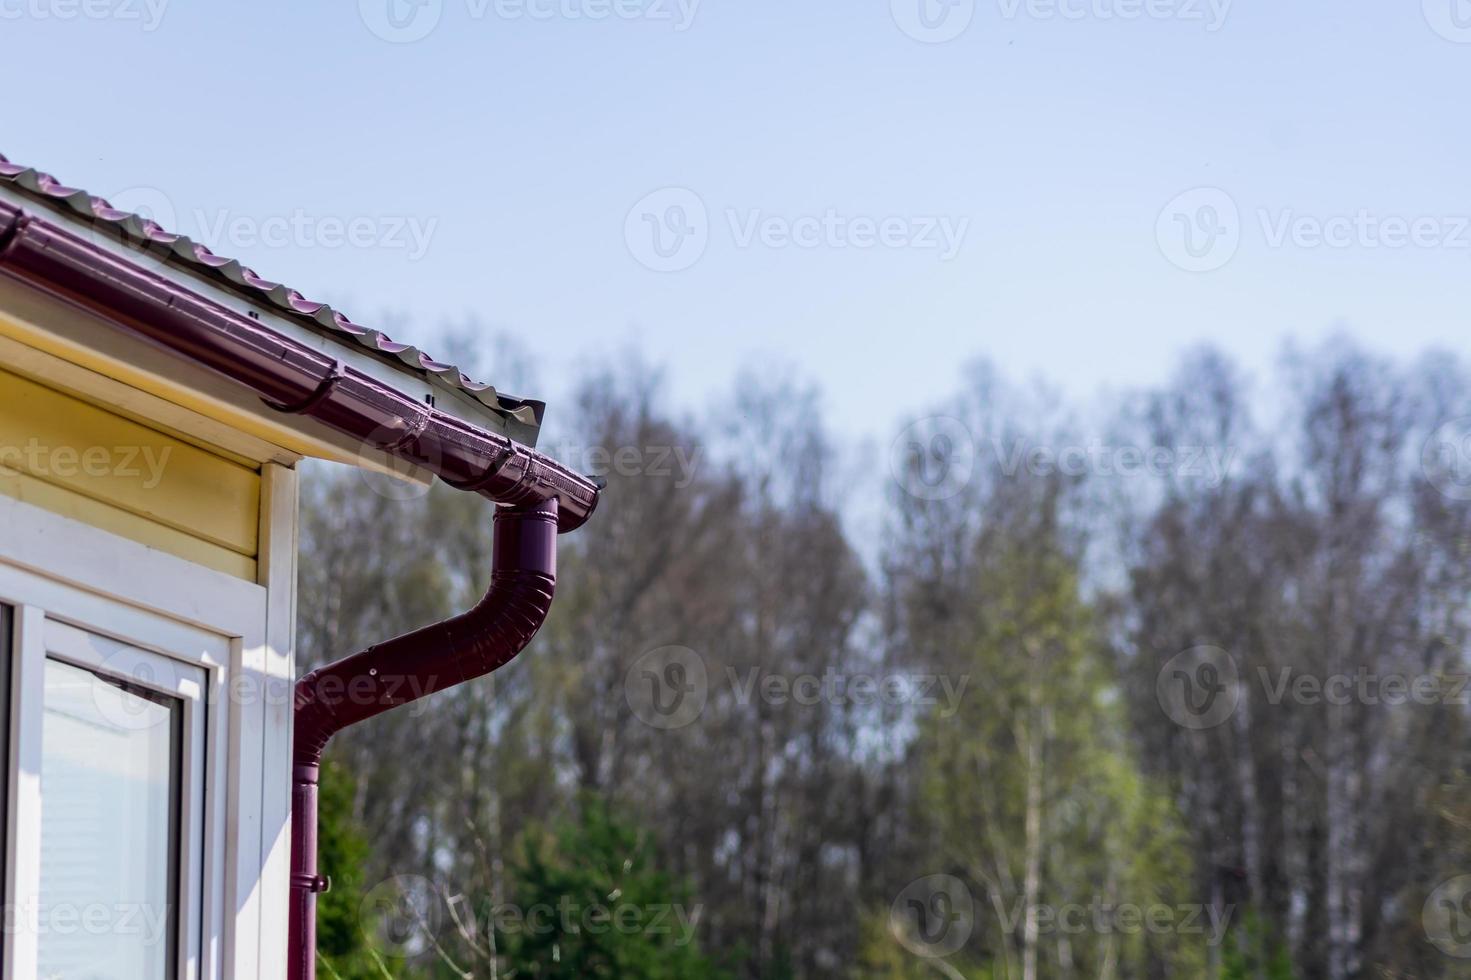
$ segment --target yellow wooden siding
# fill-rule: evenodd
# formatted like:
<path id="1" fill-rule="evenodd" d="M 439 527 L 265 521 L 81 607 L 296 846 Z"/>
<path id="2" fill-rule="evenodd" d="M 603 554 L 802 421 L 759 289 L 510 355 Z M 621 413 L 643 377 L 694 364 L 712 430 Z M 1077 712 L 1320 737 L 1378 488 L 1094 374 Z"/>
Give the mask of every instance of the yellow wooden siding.
<path id="1" fill-rule="evenodd" d="M 0 491 L 182 557 L 246 578 L 254 578 L 260 519 L 260 479 L 258 470 L 17 374 L 0 370 Z"/>

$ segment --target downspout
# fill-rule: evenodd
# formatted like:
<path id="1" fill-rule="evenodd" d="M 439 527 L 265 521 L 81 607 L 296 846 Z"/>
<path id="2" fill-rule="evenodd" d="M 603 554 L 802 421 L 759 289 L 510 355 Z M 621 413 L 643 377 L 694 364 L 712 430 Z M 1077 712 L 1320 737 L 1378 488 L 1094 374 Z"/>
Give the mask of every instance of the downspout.
<path id="1" fill-rule="evenodd" d="M 317 866 L 318 783 L 323 753 L 331 738 L 343 728 L 494 671 L 516 656 L 532 639 L 546 616 L 554 594 L 558 503 L 554 498 L 539 504 L 499 506 L 495 515 L 492 582 L 483 599 L 468 612 L 381 643 L 300 678 L 295 691 L 289 965 L 288 980 L 314 980 L 316 973 L 316 895 L 327 888 Z"/>
<path id="2" fill-rule="evenodd" d="M 343 728 L 495 670 L 517 655 L 539 630 L 555 591 L 555 536 L 582 526 L 598 504 L 600 484 L 517 442 L 430 407 L 256 321 L 123 260 L 83 238 L 0 202 L 0 271 L 100 316 L 107 322 L 246 386 L 279 411 L 304 415 L 433 472 L 449 485 L 496 500 L 492 583 L 483 599 L 466 613 L 382 643 L 301 678 L 295 690 L 289 980 L 315 980 L 315 896 L 326 887 L 317 869 L 317 801 L 321 755 L 332 737 Z"/>

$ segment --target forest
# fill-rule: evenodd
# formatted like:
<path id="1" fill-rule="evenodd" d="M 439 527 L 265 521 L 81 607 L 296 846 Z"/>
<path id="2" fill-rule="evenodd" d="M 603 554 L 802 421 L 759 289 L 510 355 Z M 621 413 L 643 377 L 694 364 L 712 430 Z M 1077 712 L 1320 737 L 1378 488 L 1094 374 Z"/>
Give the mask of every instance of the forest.
<path id="1" fill-rule="evenodd" d="M 542 448 L 609 481 L 599 513 L 561 543 L 558 598 L 537 640 L 499 673 L 343 733 L 324 778 L 322 976 L 342 978 L 1153 978 L 1471 978 L 1471 373 L 1448 354 L 1395 362 L 1344 336 L 1316 346 L 1286 348 L 1271 371 L 1252 375 L 1213 348 L 1189 351 L 1161 386 L 1076 400 L 980 360 L 955 373 L 965 381 L 879 440 L 848 445 L 824 422 L 821 393 L 792 375 L 750 367 L 702 413 L 676 412 L 660 369 L 633 350 L 590 366 L 551 409 Z M 487 586 L 492 520 L 483 498 L 317 466 L 304 482 L 298 661 L 302 671 L 470 606 Z M 524 352 L 503 340 L 474 366 L 509 391 L 543 391 Z"/>

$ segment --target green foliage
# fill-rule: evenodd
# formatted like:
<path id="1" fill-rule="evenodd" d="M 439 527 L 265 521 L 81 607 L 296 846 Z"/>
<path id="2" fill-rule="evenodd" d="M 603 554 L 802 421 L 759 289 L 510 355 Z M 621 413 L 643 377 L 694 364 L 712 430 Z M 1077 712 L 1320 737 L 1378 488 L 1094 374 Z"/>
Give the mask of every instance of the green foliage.
<path id="1" fill-rule="evenodd" d="M 1253 912 L 1249 912 L 1240 926 L 1234 930 L 1224 951 L 1220 980 L 1296 980 L 1298 975 L 1291 961 L 1290 953 L 1284 945 L 1273 940 L 1260 917 Z"/>
<path id="2" fill-rule="evenodd" d="M 1094 924 L 1118 906 L 1166 909 L 1183 920 L 1182 907 L 1190 904 L 1192 866 L 1182 822 L 1169 796 L 1141 773 L 1125 737 L 1095 614 L 1081 597 L 1076 563 L 1042 521 L 1040 527 L 1004 528 L 982 539 L 971 584 L 973 620 L 965 628 L 968 656 L 954 668 L 968 672 L 978 689 L 952 718 L 932 716 L 922 728 L 918 756 L 923 762 L 921 810 L 939 841 L 933 864 L 962 873 L 978 907 L 976 928 L 965 953 L 984 958 L 999 975 L 1019 974 L 1027 951 L 1022 928 L 1029 903 L 1039 909 L 1040 933 L 1032 951 L 1040 975 L 1097 975 L 1110 965 L 1122 975 L 1200 976 L 1206 967 L 1206 936 L 1193 930 L 1153 930 Z M 1088 925 L 1064 936 L 1055 919 L 1064 912 Z M 1025 885 L 1029 872 L 1037 877 L 1036 891 L 1029 894 Z"/>
<path id="3" fill-rule="evenodd" d="M 498 947 L 520 976 L 559 980 L 563 978 L 642 978 L 646 980 L 718 980 L 727 976 L 699 951 L 693 935 L 702 906 L 691 903 L 686 889 L 651 865 L 651 839 L 613 814 L 604 802 L 587 796 L 582 802 L 580 820 L 563 823 L 551 839 L 535 832 L 525 835 L 520 861 L 511 874 L 518 922 L 513 924 L 497 914 Z"/>
<path id="4" fill-rule="evenodd" d="M 385 974 L 381 959 L 375 955 L 360 910 L 364 868 L 371 850 L 368 843 L 352 818 L 355 783 L 347 769 L 330 760 L 322 766 L 319 791 L 319 871 L 332 879 L 333 888 L 318 897 L 317 915 L 319 971 L 325 978 L 345 980 L 382 980 Z"/>

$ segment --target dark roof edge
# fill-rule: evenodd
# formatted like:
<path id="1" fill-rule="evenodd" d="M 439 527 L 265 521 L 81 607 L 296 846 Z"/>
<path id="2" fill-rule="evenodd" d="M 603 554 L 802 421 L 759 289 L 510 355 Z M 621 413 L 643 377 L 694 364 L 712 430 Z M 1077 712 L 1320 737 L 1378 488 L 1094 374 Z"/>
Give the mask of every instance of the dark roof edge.
<path id="1" fill-rule="evenodd" d="M 0 153 L 0 186 L 7 186 L 73 220 L 83 221 L 125 245 L 150 253 L 213 284 L 301 322 L 338 341 L 350 343 L 396 366 L 416 373 L 490 411 L 506 417 L 517 429 L 534 432 L 541 422 L 543 403 L 502 394 L 489 384 L 471 380 L 453 365 L 438 361 L 412 345 L 395 342 L 382 332 L 357 324 L 325 303 L 309 300 L 295 290 L 263 278 L 237 260 L 216 255 L 209 248 L 141 216 L 113 208 L 107 200 L 67 186 L 49 174 L 11 162 Z"/>
<path id="2" fill-rule="evenodd" d="M 455 488 L 478 493 L 498 503 L 520 504 L 557 498 L 559 530 L 566 532 L 581 526 L 596 508 L 601 488 L 596 482 L 497 432 L 488 431 L 442 411 L 179 284 L 144 269 L 46 219 L 0 202 L 0 272 L 98 315 L 107 322 L 248 388 L 278 411 L 305 415 L 383 452 L 430 471 Z"/>

